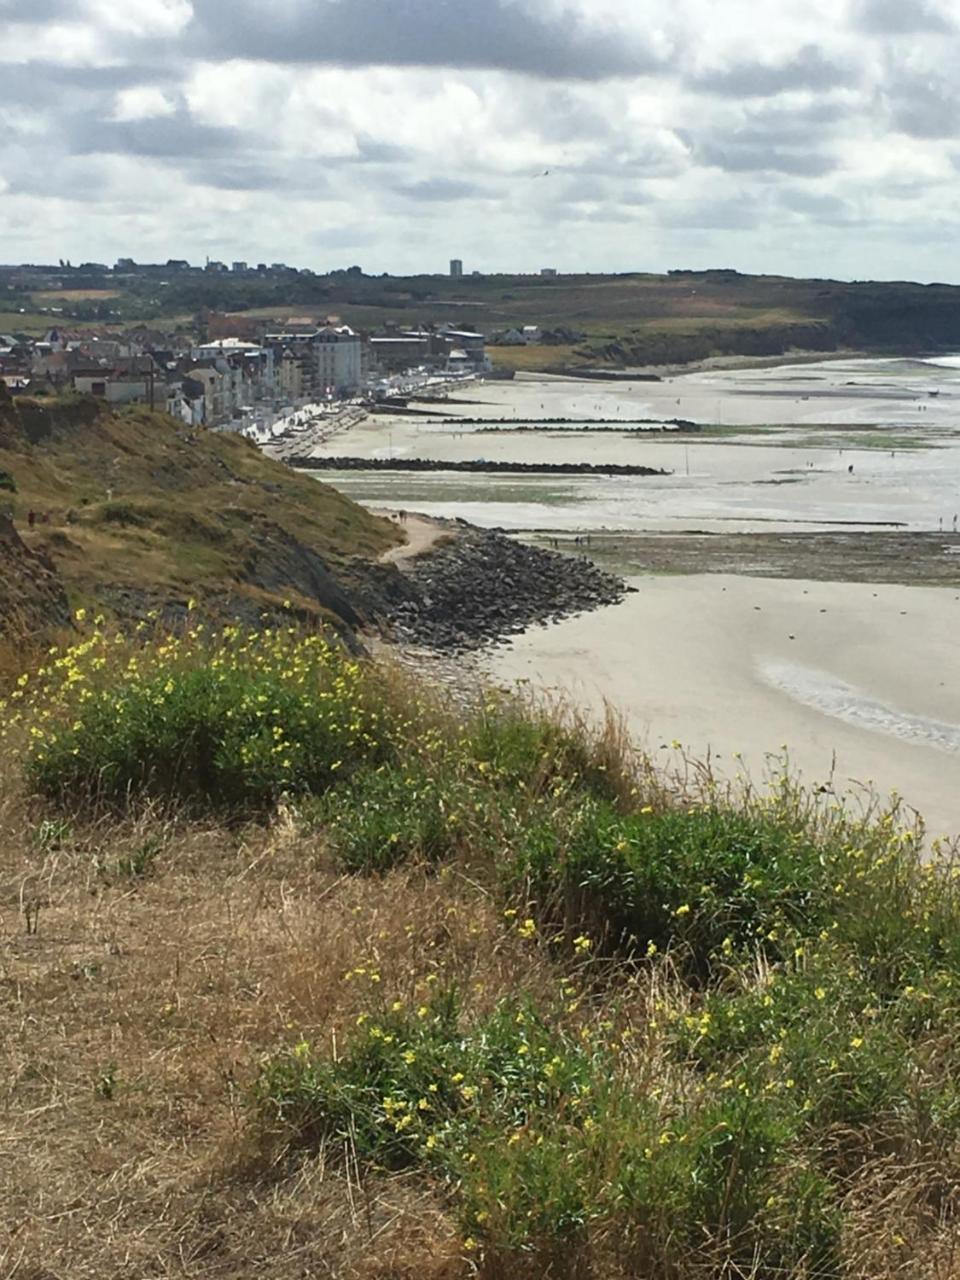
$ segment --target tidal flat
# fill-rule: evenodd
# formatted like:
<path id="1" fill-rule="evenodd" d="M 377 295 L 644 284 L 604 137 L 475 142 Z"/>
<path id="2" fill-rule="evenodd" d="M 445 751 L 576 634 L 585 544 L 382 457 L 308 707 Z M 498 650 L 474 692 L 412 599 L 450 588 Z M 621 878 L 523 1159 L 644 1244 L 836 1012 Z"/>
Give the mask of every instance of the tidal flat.
<path id="1" fill-rule="evenodd" d="M 636 592 L 617 605 L 529 631 L 487 657 L 487 671 L 498 682 L 556 692 L 595 713 L 612 704 L 654 753 L 676 756 L 673 742 L 732 781 L 776 774 L 786 745 L 790 770 L 859 804 L 894 790 L 924 815 L 932 838 L 960 834 L 960 662 L 956 637 L 960 622 L 960 360 L 852 359 L 774 368 L 702 371 L 653 383 L 597 383 L 539 376 L 477 386 L 437 406 L 438 419 L 379 416 L 328 443 L 326 450 L 355 456 L 641 463 L 668 468 L 669 476 L 632 478 L 355 474 L 323 477 L 361 501 L 463 519 L 590 558 L 627 577 Z M 697 424 L 698 431 L 675 431 L 674 418 Z M 624 421 L 624 433 L 609 429 L 610 420 Z"/>

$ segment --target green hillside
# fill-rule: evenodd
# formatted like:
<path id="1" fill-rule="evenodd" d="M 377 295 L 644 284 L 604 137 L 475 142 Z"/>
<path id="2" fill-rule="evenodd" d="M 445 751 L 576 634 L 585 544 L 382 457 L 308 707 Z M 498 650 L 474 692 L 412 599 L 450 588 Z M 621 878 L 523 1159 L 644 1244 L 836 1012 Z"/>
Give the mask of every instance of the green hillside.
<path id="1" fill-rule="evenodd" d="M 350 609 L 335 584 L 338 572 L 354 555 L 373 559 L 401 538 L 396 529 L 330 488 L 263 456 L 253 444 L 232 435 L 193 430 L 163 414 L 136 407 L 114 412 L 92 397 L 72 396 L 46 400 L 4 397 L 0 402 L 0 472 L 9 476 L 10 485 L 0 491 L 0 501 L 29 550 L 48 557 L 63 581 L 74 607 L 92 606 L 123 617 L 141 617 L 153 611 L 177 614 L 193 596 L 209 607 L 252 619 L 265 609 L 342 617 Z M 31 530 L 27 517 L 32 510 L 37 518 Z"/>

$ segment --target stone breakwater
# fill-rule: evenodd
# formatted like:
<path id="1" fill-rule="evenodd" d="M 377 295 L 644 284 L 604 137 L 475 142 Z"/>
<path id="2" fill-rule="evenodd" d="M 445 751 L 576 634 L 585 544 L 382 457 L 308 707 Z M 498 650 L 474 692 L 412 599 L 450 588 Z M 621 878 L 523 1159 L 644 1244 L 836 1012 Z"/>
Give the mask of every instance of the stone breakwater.
<path id="1" fill-rule="evenodd" d="M 553 463 L 537 463 L 481 460 L 453 461 L 413 458 L 312 457 L 297 460 L 296 467 L 303 470 L 413 472 L 461 472 L 487 474 L 605 475 L 664 476 L 673 474 L 667 470 L 631 464 Z"/>
<path id="2" fill-rule="evenodd" d="M 628 433 L 641 432 L 648 435 L 658 431 L 689 432 L 694 433 L 702 431 L 703 426 L 690 420 L 674 418 L 601 419 L 564 417 L 560 418 L 540 418 L 524 423 L 514 418 L 444 418 L 442 425 L 454 427 L 467 426 L 479 428 L 477 434 L 502 432 L 506 431 L 521 433 L 554 432 L 558 427 L 580 433 L 601 432 Z"/>
<path id="3" fill-rule="evenodd" d="M 553 621 L 621 601 L 628 589 L 622 580 L 600 569 L 588 559 L 534 547 L 510 538 L 498 530 L 484 530 L 452 522 L 450 539 L 429 553 L 405 563 L 402 571 L 388 565 L 366 566 L 362 581 L 355 583 L 355 598 L 368 615 L 378 619 L 395 642 L 449 652 L 467 652 L 522 632 L 531 625 Z"/>

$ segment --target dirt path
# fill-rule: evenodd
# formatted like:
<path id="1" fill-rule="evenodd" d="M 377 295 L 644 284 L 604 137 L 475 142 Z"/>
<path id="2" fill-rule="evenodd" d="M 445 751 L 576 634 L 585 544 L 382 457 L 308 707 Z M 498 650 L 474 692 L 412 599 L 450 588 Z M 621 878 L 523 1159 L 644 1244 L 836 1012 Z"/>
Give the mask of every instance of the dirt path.
<path id="1" fill-rule="evenodd" d="M 432 549 L 439 541 L 450 537 L 450 530 L 446 524 L 425 516 L 409 513 L 399 526 L 408 538 L 404 545 L 390 549 L 379 558 L 382 563 L 399 564 L 417 557 Z M 377 509 L 374 514 L 391 517 L 399 515 L 396 511 L 385 509 Z"/>

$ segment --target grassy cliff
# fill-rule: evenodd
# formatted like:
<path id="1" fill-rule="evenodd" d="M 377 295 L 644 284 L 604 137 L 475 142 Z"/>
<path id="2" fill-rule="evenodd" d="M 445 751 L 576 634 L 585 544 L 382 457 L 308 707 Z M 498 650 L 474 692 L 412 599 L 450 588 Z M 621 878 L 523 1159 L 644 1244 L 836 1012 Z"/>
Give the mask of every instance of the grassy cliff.
<path id="1" fill-rule="evenodd" d="M 924 864 L 917 831 L 895 809 L 863 814 L 800 793 L 782 771 L 758 789 L 729 793 L 696 768 L 673 780 L 654 773 L 613 724 L 595 729 L 483 692 L 466 712 L 385 667 L 355 661 L 317 635 L 194 626 L 134 647 L 95 627 L 10 689 L 0 741 L 0 1057 L 6 1142 L 0 1184 L 17 1267 L 24 1275 L 409 1278 L 714 1280 L 715 1276 L 879 1280 L 952 1276 L 960 1240 L 960 880 L 947 854 Z"/>
<path id="2" fill-rule="evenodd" d="M 189 428 L 165 415 L 135 407 L 115 412 L 91 397 L 73 396 L 45 399 L 13 399 L 0 391 L 0 475 L 8 476 L 0 500 L 28 550 L 48 558 L 75 607 L 88 607 L 123 617 L 143 617 L 152 613 L 182 617 L 191 598 L 220 613 L 251 619 L 274 610 L 357 621 L 348 598 L 338 585 L 338 574 L 353 556 L 375 558 L 401 536 L 389 522 L 375 517 L 334 490 L 264 457 L 254 445 L 239 438 Z M 37 518 L 32 529 L 27 520 L 31 510 Z"/>

